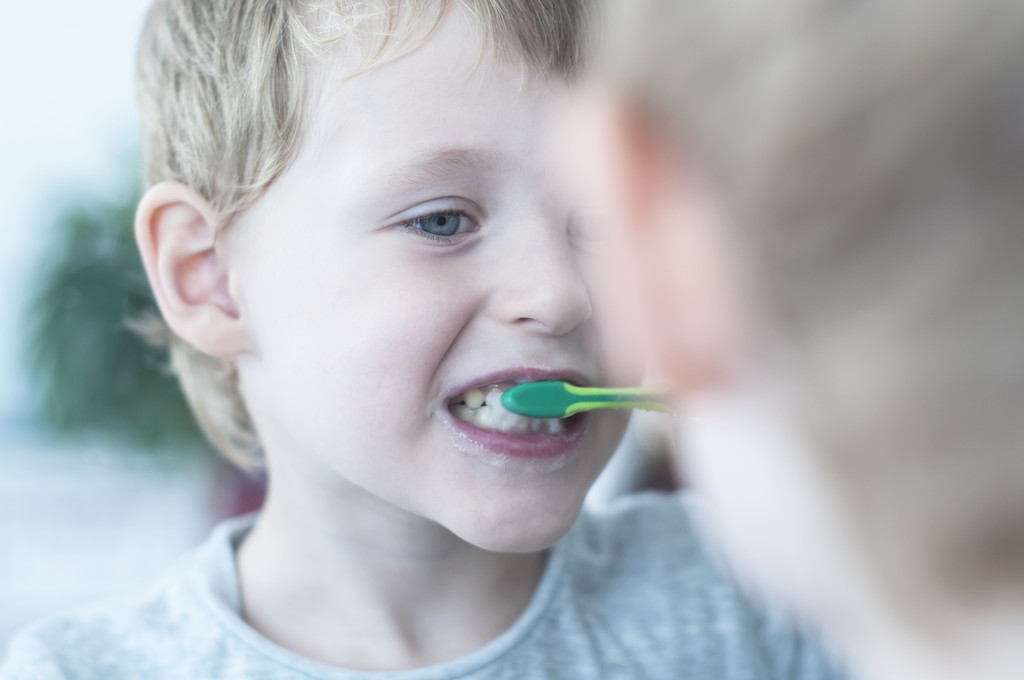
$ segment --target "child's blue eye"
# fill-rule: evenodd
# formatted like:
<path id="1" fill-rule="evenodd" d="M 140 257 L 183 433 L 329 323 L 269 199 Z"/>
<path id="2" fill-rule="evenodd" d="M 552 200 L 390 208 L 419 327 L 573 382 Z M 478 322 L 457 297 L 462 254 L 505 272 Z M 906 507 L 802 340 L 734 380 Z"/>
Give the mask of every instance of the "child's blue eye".
<path id="1" fill-rule="evenodd" d="M 410 219 L 403 223 L 403 227 L 415 231 L 428 238 L 446 241 L 459 234 L 472 230 L 475 225 L 472 219 L 462 211 L 453 210 L 438 212 Z"/>
<path id="2" fill-rule="evenodd" d="M 444 213 L 438 213 L 414 219 L 410 221 L 410 225 L 420 229 L 431 234 L 441 236 L 451 236 L 458 232 L 463 217 L 460 213 L 454 212 L 446 212 Z"/>

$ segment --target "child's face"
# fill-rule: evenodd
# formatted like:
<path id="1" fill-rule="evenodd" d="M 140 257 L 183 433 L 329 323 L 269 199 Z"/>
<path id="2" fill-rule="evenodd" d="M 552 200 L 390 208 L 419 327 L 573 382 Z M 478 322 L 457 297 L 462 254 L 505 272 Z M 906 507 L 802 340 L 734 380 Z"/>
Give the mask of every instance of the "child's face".
<path id="1" fill-rule="evenodd" d="M 336 511 L 349 511 L 353 502 L 396 508 L 436 521 L 471 543 L 490 549 L 515 551 L 545 548 L 570 526 L 586 491 L 616 446 L 624 424 L 623 416 L 603 414 L 556 426 L 554 432 L 523 432 L 526 421 L 486 424 L 485 407 L 470 415 L 455 405 L 470 390 L 534 379 L 561 378 L 589 384 L 628 383 L 637 378 L 630 370 L 612 371 L 601 362 L 591 302 L 569 226 L 569 208 L 553 189 L 543 136 L 548 110 L 563 83 L 503 62 L 478 49 L 478 29 L 459 12 L 449 15 L 427 44 L 411 54 L 349 79 L 356 61 L 338 54 L 314 68 L 308 126 L 296 161 L 228 232 L 233 287 L 252 350 L 238 361 L 243 391 L 268 453 L 272 483 L 326 502 Z"/>

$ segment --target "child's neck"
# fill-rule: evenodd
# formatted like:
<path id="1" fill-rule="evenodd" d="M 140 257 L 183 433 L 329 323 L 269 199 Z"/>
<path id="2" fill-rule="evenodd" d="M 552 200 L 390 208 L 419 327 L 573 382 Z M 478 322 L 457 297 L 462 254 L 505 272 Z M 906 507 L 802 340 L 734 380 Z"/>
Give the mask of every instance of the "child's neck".
<path id="1" fill-rule="evenodd" d="M 345 503 L 328 511 L 307 497 L 299 501 L 272 488 L 261 516 L 238 551 L 238 568 L 244 615 L 248 623 L 274 642 L 310 658 L 340 666 L 365 670 L 392 670 L 412 668 L 444 662 L 475 650 L 508 629 L 527 605 L 541 577 L 544 553 L 508 554 L 489 552 L 468 544 L 435 523 L 382 503 Z"/>

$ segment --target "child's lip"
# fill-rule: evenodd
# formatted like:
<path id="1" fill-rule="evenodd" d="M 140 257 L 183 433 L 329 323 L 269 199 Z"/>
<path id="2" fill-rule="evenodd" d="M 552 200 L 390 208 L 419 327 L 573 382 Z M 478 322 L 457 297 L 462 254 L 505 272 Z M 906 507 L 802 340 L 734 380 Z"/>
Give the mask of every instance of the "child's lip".
<path id="1" fill-rule="evenodd" d="M 527 382 L 550 380 L 559 380 L 582 386 L 589 386 L 591 382 L 584 373 L 571 369 L 552 369 L 521 367 L 517 367 L 494 372 L 474 378 L 448 392 L 443 401 L 446 405 L 470 389 L 505 383 L 516 384 Z"/>
<path id="2" fill-rule="evenodd" d="M 566 429 L 559 434 L 540 434 L 508 433 L 479 428 L 454 416 L 449 414 L 446 421 L 451 432 L 455 433 L 458 440 L 470 443 L 473 448 L 468 450 L 498 455 L 506 462 L 513 459 L 524 461 L 535 461 L 557 459 L 562 461 L 555 469 L 567 463 L 586 433 L 588 414 L 578 414 L 567 420 Z"/>

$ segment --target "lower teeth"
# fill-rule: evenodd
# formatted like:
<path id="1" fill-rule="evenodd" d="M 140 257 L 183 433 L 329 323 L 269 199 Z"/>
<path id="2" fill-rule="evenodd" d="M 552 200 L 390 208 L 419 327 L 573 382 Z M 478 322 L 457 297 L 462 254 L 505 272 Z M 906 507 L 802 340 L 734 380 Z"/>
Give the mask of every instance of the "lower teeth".
<path id="1" fill-rule="evenodd" d="M 499 401 L 497 406 L 486 404 L 474 409 L 462 404 L 455 404 L 452 408 L 453 413 L 460 419 L 482 429 L 519 434 L 558 434 L 564 432 L 563 420 L 557 419 L 544 419 L 522 416 L 511 412 L 501 406 Z"/>

